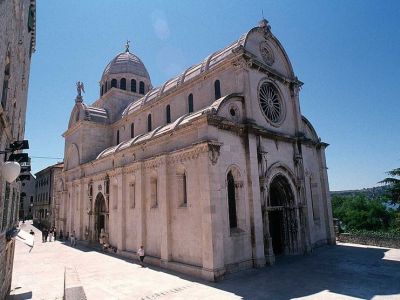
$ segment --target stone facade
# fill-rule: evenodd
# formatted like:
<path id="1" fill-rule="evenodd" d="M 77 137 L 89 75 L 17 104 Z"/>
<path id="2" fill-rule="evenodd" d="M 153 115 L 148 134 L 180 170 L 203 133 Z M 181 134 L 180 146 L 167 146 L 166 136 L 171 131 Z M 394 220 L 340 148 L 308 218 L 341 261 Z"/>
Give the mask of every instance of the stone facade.
<path id="1" fill-rule="evenodd" d="M 335 243 L 325 158 L 326 143 L 322 143 L 309 121 L 300 113 L 299 92 L 302 84 L 294 74 L 285 50 L 273 34 L 267 21 L 263 19 L 259 25 L 225 48 L 206 57 L 204 61 L 187 69 L 179 76 L 169 80 L 159 87 L 152 88 L 150 78 L 141 60 L 127 50 L 116 57 L 106 68 L 107 81 L 115 79 L 113 88 L 105 88 L 104 73 L 101 81 L 100 96 L 92 105 L 86 105 L 81 97 L 77 97 L 65 134 L 65 164 L 63 172 L 56 180 L 57 198 L 60 204 L 58 228 L 71 232 L 75 230 L 79 239 L 98 244 L 100 231 L 104 230 L 110 245 L 117 247 L 120 254 L 131 255 L 143 244 L 148 262 L 211 280 L 221 278 L 227 272 L 274 263 L 275 256 L 282 254 L 298 254 L 310 251 L 316 244 Z M 129 78 L 144 82 L 144 97 L 137 89 L 127 84 Z M 111 74 L 107 73 L 110 68 L 121 70 Z"/>
<path id="2" fill-rule="evenodd" d="M 15 0 L 13 1 L 0 1 L 0 98 L 1 102 L 0 109 L 0 150 L 5 150 L 14 141 L 23 139 L 25 130 L 25 120 L 31 55 L 35 48 L 35 0 Z M 17 225 L 20 188 L 20 182 L 6 183 L 0 174 L 0 214 L 2 223 L 0 230 L 0 299 L 4 299 L 9 292 L 11 284 L 15 240 L 6 241 L 6 231 Z M 4 155 L 0 155 L 0 169 L 4 161 Z"/>
<path id="3" fill-rule="evenodd" d="M 36 194 L 36 180 L 34 176 L 29 172 L 29 180 L 24 180 L 21 184 L 20 204 L 19 211 L 19 219 L 21 220 L 32 219 L 33 217 L 33 209 L 34 201 Z"/>
<path id="4" fill-rule="evenodd" d="M 48 167 L 36 173 L 35 195 L 34 199 L 33 212 L 33 220 L 35 224 L 49 228 L 55 225 L 55 212 L 56 210 L 54 196 L 54 178 L 62 172 L 63 167 L 63 163 L 58 163 Z"/>

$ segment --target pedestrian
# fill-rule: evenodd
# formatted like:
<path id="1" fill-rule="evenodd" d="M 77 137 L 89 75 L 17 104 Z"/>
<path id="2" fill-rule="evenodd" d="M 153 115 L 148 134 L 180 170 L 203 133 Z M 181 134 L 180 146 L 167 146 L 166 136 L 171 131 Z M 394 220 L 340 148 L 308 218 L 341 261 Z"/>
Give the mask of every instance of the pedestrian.
<path id="1" fill-rule="evenodd" d="M 46 228 L 44 228 L 42 232 L 42 241 L 43 243 L 47 241 L 48 232 Z"/>
<path id="2" fill-rule="evenodd" d="M 60 241 L 61 240 L 63 240 L 64 236 L 63 235 L 63 231 L 61 228 L 59 236 Z"/>
<path id="3" fill-rule="evenodd" d="M 70 238 L 70 242 L 72 247 L 75 247 L 76 245 L 76 239 L 75 230 L 74 230 L 71 235 Z"/>
<path id="4" fill-rule="evenodd" d="M 69 239 L 69 231 L 67 231 L 65 238 L 66 241 L 70 240 Z"/>
<path id="5" fill-rule="evenodd" d="M 52 242 L 53 236 L 53 231 L 52 227 L 49 231 L 49 242 Z"/>
<path id="6" fill-rule="evenodd" d="M 30 233 L 30 234 L 34 236 L 35 234 L 33 230 L 31 228 Z"/>
<path id="7" fill-rule="evenodd" d="M 55 226 L 54 228 L 53 226 L 53 231 L 54 241 L 56 241 L 57 233 Z"/>
<path id="8" fill-rule="evenodd" d="M 137 254 L 139 257 L 141 267 L 144 267 L 144 258 L 145 256 L 144 249 L 143 245 L 141 245 L 137 252 Z"/>

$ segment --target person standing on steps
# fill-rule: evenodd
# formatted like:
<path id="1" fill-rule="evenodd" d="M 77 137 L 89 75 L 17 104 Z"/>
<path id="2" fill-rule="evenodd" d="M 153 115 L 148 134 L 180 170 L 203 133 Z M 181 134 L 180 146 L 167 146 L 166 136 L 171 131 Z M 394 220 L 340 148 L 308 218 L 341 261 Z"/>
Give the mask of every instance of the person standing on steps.
<path id="1" fill-rule="evenodd" d="M 139 255 L 140 263 L 141 267 L 144 267 L 144 263 L 143 265 L 144 260 L 145 252 L 144 254 L 144 249 L 143 245 L 141 245 L 137 252 L 138 257 Z"/>

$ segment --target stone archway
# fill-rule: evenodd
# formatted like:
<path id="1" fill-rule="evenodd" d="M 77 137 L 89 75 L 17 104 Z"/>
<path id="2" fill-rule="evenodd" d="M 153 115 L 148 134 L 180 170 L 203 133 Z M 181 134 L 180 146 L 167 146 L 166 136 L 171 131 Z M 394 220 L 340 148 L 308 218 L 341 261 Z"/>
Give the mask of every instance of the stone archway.
<path id="1" fill-rule="evenodd" d="M 268 227 L 268 229 L 272 244 L 273 255 L 292 254 L 297 252 L 297 221 L 294 197 L 292 189 L 286 177 L 282 175 L 276 175 L 270 183 L 269 190 L 267 211 L 268 213 L 268 224 L 263 225 Z"/>
<path id="2" fill-rule="evenodd" d="M 94 223 L 95 241 L 99 241 L 100 233 L 103 228 L 107 233 L 108 229 L 108 215 L 106 203 L 105 199 L 102 193 L 98 193 L 95 200 L 94 207 Z"/>

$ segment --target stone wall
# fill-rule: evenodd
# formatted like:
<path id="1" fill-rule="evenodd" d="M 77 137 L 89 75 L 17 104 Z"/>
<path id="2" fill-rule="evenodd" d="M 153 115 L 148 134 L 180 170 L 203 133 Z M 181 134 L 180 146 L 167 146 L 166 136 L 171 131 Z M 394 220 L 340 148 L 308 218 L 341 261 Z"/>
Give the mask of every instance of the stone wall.
<path id="1" fill-rule="evenodd" d="M 35 0 L 15 0 L 13 1 L 0 1 L 0 102 L 0 150 L 4 150 L 14 141 L 24 139 L 28 81 L 29 81 L 30 60 L 35 44 Z M 15 181 L 8 185 L 0 175 L 0 288 L 0 299 L 5 299 L 10 290 L 13 265 L 15 240 L 6 240 L 7 231 L 16 226 L 18 221 L 18 215 L 20 188 L 20 183 Z M 0 155 L 0 171 L 4 160 L 4 155 Z"/>
<path id="2" fill-rule="evenodd" d="M 351 243 L 367 245 L 368 245 L 391 248 L 396 248 L 400 249 L 400 238 L 395 239 L 395 238 L 372 237 L 368 236 L 358 235 L 347 233 L 342 233 L 337 236 L 337 240 L 344 243 Z"/>

